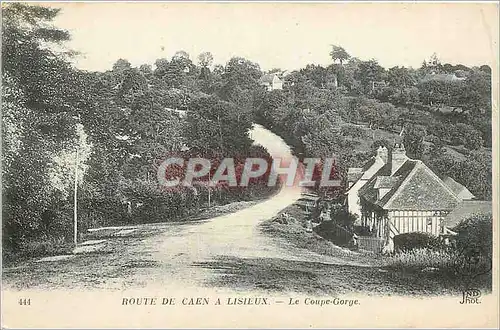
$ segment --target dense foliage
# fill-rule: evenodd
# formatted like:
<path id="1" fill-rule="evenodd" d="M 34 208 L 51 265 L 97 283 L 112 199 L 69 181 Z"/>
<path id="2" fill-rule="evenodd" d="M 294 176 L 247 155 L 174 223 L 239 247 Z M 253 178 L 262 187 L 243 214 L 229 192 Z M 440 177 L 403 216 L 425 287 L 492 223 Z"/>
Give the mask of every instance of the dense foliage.
<path id="1" fill-rule="evenodd" d="M 158 59 L 153 67 L 146 64 L 134 68 L 126 59 L 118 59 L 111 69 L 105 72 L 88 72 L 75 69 L 69 63 L 71 51 L 58 51 L 70 34 L 51 25 L 59 10 L 23 4 L 10 4 L 2 7 L 3 21 L 2 41 L 3 155 L 3 232 L 5 256 L 12 257 L 23 251 L 33 255 L 56 250 L 48 248 L 52 243 L 64 244 L 72 238 L 73 194 L 74 174 L 77 149 L 79 167 L 78 196 L 79 230 L 102 225 L 177 220 L 206 207 L 210 196 L 211 205 L 265 197 L 276 189 L 261 180 L 252 180 L 247 188 L 229 187 L 222 183 L 214 187 L 203 185 L 166 190 L 159 186 L 156 172 L 161 161 L 170 155 L 182 152 L 191 157 L 208 157 L 216 162 L 224 157 L 236 157 L 236 168 L 241 170 L 246 156 L 271 159 L 266 150 L 259 146 L 252 146 L 249 133 L 252 123 L 251 107 L 253 100 L 247 97 L 256 87 L 261 74 L 259 66 L 245 59 L 235 58 L 211 71 L 212 54 L 206 52 L 199 55 L 199 66 L 192 62 L 187 52 L 179 51 L 170 59 Z"/>
<path id="2" fill-rule="evenodd" d="M 479 253 L 490 258 L 493 256 L 493 233 L 492 214 L 486 215 L 475 215 L 463 221 L 454 229 L 458 233 L 456 240 L 458 250 L 462 251 L 475 248 L 479 249 Z"/>
<path id="3" fill-rule="evenodd" d="M 324 67 L 312 64 L 287 74 L 278 69 L 272 71 L 284 80 L 284 90 L 267 91 L 258 83 L 263 73 L 258 64 L 240 57 L 231 58 L 225 65 L 213 64 L 213 55 L 206 51 L 199 55 L 195 64 L 186 51 L 179 51 L 171 57 L 156 60 L 153 66 L 146 63 L 135 68 L 125 59 L 119 59 L 107 72 L 89 72 L 75 69 L 68 60 L 77 54 L 64 48 L 64 42 L 70 38 L 69 33 L 51 25 L 60 10 L 17 3 L 2 6 L 2 126 L 3 226 L 4 252 L 14 253 L 37 241 L 67 241 L 72 235 L 73 190 L 76 156 L 78 150 L 78 193 L 80 230 L 109 224 L 176 220 L 207 206 L 209 192 L 213 204 L 263 196 L 272 192 L 262 181 L 255 180 L 248 189 L 221 186 L 213 187 L 201 186 L 171 190 L 160 189 L 156 178 L 158 165 L 168 155 L 183 153 L 187 156 L 208 157 L 216 161 L 226 157 L 235 157 L 237 168 L 247 156 L 270 158 L 266 150 L 252 145 L 248 134 L 253 121 L 261 123 L 285 139 L 299 157 L 337 158 L 332 177 L 345 181 L 346 167 L 357 166 L 372 155 L 377 145 L 392 145 L 392 135 L 403 132 L 409 156 L 427 161 L 439 175 L 448 175 L 465 185 L 479 198 L 491 198 L 491 71 L 489 67 L 471 68 L 460 65 L 441 64 L 435 58 L 418 69 L 397 67 L 386 70 L 374 60 L 363 61 L 351 56 L 344 48 L 335 45 L 330 54 L 334 64 Z M 323 190 L 335 197 L 342 197 L 342 186 Z M 436 75 L 456 75 L 460 79 L 444 80 L 435 79 Z"/>

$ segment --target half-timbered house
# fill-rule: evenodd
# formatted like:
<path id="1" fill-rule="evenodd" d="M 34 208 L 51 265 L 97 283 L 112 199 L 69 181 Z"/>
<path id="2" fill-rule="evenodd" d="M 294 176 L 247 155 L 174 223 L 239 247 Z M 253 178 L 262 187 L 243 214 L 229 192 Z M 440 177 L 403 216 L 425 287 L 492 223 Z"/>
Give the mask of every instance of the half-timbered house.
<path id="1" fill-rule="evenodd" d="M 385 148 L 379 148 L 376 156 L 363 168 L 356 168 L 351 170 L 353 182 L 350 182 L 347 194 L 348 208 L 358 214 L 359 219 L 357 225 L 369 239 L 372 245 L 375 239 L 376 245 L 392 251 L 392 238 L 397 235 L 410 232 L 424 232 L 437 236 L 448 233 L 450 229 L 444 220 L 446 216 L 465 200 L 475 197 L 456 181 L 450 180 L 444 181 L 420 160 L 408 159 L 403 143 L 395 143 L 391 153 L 387 154 Z M 363 244 L 363 236 L 359 241 Z"/>

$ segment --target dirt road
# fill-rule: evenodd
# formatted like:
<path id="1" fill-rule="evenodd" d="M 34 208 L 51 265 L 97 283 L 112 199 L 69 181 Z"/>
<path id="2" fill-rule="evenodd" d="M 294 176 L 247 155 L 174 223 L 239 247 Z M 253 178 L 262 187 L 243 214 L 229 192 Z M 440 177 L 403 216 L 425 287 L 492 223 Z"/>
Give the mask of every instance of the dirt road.
<path id="1" fill-rule="evenodd" d="M 72 255 L 62 259 L 45 262 L 30 261 L 4 270 L 3 284 L 6 289 L 91 289 L 124 290 L 149 287 L 165 290 L 182 288 L 186 290 L 216 289 L 220 288 L 250 292 L 272 291 L 277 292 L 304 292 L 320 294 L 347 292 L 379 293 L 394 292 L 408 293 L 408 291 L 425 292 L 432 279 L 421 280 L 385 272 L 380 269 L 356 262 L 356 258 L 345 258 L 322 255 L 294 246 L 293 242 L 264 234 L 259 229 L 259 224 L 271 218 L 300 197 L 300 188 L 284 187 L 277 195 L 265 201 L 234 213 L 198 222 L 152 224 L 114 230 L 115 235 L 93 245 L 98 247 L 94 252 Z M 251 132 L 252 139 L 268 149 L 274 158 L 291 157 L 290 149 L 279 137 L 257 124 Z"/>

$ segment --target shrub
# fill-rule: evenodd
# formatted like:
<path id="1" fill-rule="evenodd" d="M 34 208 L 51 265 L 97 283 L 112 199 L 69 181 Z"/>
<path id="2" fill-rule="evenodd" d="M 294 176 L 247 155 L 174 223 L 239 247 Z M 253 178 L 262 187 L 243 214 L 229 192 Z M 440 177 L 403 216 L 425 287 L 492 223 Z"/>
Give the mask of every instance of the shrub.
<path id="1" fill-rule="evenodd" d="M 457 246 L 458 251 L 466 248 L 475 247 L 479 248 L 490 257 L 492 256 L 492 248 L 493 240 L 492 235 L 493 231 L 492 222 L 492 214 L 485 214 L 481 215 L 475 215 L 467 219 L 460 222 L 458 226 L 454 228 L 458 234 L 456 238 Z"/>
<path id="2" fill-rule="evenodd" d="M 361 139 L 365 138 L 367 136 L 366 131 L 362 128 L 351 124 L 347 124 L 341 127 L 341 135 L 346 136 L 350 136 L 354 138 Z"/>
<path id="3" fill-rule="evenodd" d="M 351 213 L 343 207 L 339 208 L 339 207 L 335 208 L 331 211 L 331 217 L 334 223 L 335 223 L 352 232 L 353 231 L 354 223 L 355 223 L 357 219 L 357 215 L 352 213 Z"/>
<path id="4" fill-rule="evenodd" d="M 443 270 L 455 269 L 456 261 L 458 256 L 456 251 L 448 250 L 437 250 L 425 248 L 420 248 L 407 251 L 402 251 L 387 259 L 386 264 L 387 267 L 402 269 L 419 270 L 432 267 L 433 268 L 437 268 Z"/>
<path id="5" fill-rule="evenodd" d="M 424 249 L 435 250 L 443 248 L 444 244 L 439 238 L 434 236 L 427 233 L 419 232 L 412 232 L 398 235 L 394 237 L 394 243 L 395 251 L 410 251 L 414 249 Z"/>
<path id="6" fill-rule="evenodd" d="M 319 225 L 314 228 L 314 231 L 320 236 L 330 241 L 339 246 L 347 246 L 351 241 L 352 236 L 347 230 L 343 229 L 333 222 L 328 220 L 327 222 L 323 222 Z"/>

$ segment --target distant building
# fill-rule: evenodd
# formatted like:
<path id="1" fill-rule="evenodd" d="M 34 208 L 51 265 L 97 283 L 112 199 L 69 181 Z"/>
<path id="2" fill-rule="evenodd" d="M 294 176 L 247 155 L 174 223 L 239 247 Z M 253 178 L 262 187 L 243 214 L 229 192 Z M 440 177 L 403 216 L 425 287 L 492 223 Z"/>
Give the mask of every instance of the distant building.
<path id="1" fill-rule="evenodd" d="M 422 78 L 422 82 L 435 81 L 452 82 L 456 82 L 463 81 L 467 79 L 466 77 L 459 77 L 455 74 L 444 74 L 436 73 L 432 72 L 432 73 L 425 75 L 423 79 Z"/>
<path id="2" fill-rule="evenodd" d="M 475 197 L 467 188 L 450 178 L 441 179 L 428 167 L 420 160 L 414 160 L 407 157 L 403 143 L 396 143 L 391 153 L 384 147 L 380 147 L 377 151 L 377 155 L 370 160 L 361 168 L 349 168 L 348 173 L 348 184 L 347 197 L 348 211 L 359 216 L 356 225 L 364 234 L 367 242 L 379 252 L 384 248 L 385 251 L 393 251 L 393 237 L 400 234 L 412 232 L 422 232 L 437 236 L 450 234 L 457 223 L 448 218 L 449 214 L 459 207 L 465 207 L 470 214 L 476 205 L 482 209 L 491 207 L 491 202 L 476 203 L 472 201 Z M 362 235 L 358 240 L 360 244 L 364 242 Z M 371 244 L 378 239 L 377 244 Z"/>
<path id="3" fill-rule="evenodd" d="M 284 89 L 283 88 L 283 81 L 279 78 L 277 74 L 264 74 L 260 79 L 260 84 L 266 87 L 267 91 L 278 90 Z"/>
<path id="4" fill-rule="evenodd" d="M 371 91 L 374 92 L 382 89 L 388 86 L 388 84 L 384 81 L 372 81 L 371 84 Z"/>

